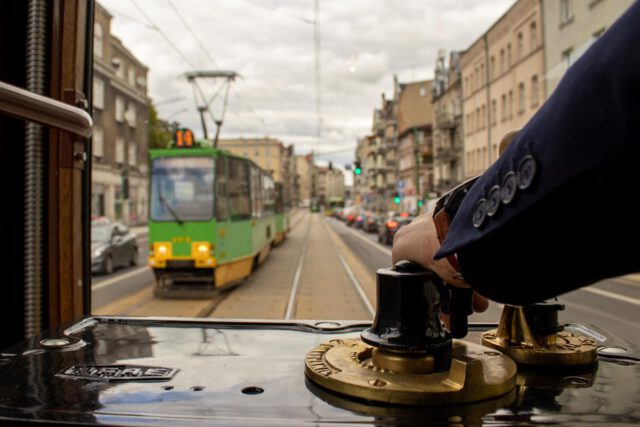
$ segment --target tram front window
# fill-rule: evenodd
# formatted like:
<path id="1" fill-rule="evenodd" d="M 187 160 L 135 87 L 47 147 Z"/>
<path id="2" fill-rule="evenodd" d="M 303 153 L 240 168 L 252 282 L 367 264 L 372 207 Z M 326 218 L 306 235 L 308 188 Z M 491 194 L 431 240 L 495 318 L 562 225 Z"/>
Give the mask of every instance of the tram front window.
<path id="1" fill-rule="evenodd" d="M 155 221 L 174 221 L 180 223 L 187 221 L 207 221 L 213 219 L 214 205 L 214 194 L 213 190 L 214 172 L 214 162 L 212 158 L 184 157 L 180 158 L 160 158 L 153 161 L 153 168 L 151 188 L 151 219 Z"/>

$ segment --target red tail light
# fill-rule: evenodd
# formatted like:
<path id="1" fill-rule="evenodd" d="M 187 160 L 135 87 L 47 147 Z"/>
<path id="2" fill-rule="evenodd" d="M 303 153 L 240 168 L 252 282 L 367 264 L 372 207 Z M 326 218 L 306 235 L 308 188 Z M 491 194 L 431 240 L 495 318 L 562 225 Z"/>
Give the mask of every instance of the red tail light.
<path id="1" fill-rule="evenodd" d="M 362 221 L 362 216 L 358 216 L 357 219 L 358 222 Z"/>
<path id="2" fill-rule="evenodd" d="M 394 221 L 390 220 L 392 221 L 387 221 L 386 225 L 387 225 L 388 228 L 397 228 L 398 226 L 398 222 Z"/>
<path id="3" fill-rule="evenodd" d="M 354 217 L 354 215 L 350 214 L 352 215 L 350 215 L 347 217 L 349 221 L 352 221 Z"/>

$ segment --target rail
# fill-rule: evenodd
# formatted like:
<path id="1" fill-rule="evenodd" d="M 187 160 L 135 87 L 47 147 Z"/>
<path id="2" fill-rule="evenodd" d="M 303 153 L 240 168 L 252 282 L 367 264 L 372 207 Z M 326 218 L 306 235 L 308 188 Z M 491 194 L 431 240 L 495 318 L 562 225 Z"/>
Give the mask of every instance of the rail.
<path id="1" fill-rule="evenodd" d="M 52 99 L 0 81 L 0 112 L 25 120 L 39 123 L 44 125 L 71 132 L 84 137 L 91 137 L 93 123 L 91 116 L 85 111 L 80 108 Z"/>

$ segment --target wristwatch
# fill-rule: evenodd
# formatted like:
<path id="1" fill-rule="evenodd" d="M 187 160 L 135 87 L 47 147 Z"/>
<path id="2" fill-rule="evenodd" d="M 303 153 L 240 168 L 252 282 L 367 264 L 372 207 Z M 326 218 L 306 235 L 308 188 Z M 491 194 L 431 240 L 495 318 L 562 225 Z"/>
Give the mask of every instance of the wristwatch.
<path id="1" fill-rule="evenodd" d="M 438 239 L 441 245 L 444 240 L 448 232 L 450 224 L 454 217 L 462 201 L 467 193 L 475 183 L 479 176 L 476 176 L 455 187 L 438 200 L 434 209 L 433 218 Z M 459 272 L 459 267 L 455 253 L 446 257 L 455 270 Z"/>

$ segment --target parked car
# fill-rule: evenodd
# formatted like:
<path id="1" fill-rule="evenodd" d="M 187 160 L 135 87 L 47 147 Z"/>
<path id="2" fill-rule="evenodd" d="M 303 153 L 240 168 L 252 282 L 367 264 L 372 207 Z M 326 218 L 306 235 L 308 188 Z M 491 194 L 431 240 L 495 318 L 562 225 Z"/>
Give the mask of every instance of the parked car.
<path id="1" fill-rule="evenodd" d="M 137 264 L 138 260 L 138 253 L 137 238 L 136 234 L 131 232 L 128 227 L 120 223 L 110 223 L 99 222 L 92 223 L 91 232 L 91 259 L 92 273 L 99 273 L 110 274 L 117 268 L 123 266 L 133 266 Z"/>
<path id="2" fill-rule="evenodd" d="M 378 241 L 389 245 L 392 244 L 395 235 L 399 229 L 408 224 L 416 217 L 410 215 L 406 213 L 400 213 L 402 214 L 395 215 L 390 219 L 384 222 L 384 224 L 379 228 L 378 233 Z"/>
<path id="3" fill-rule="evenodd" d="M 379 217 L 381 216 L 372 212 L 368 212 L 366 220 L 363 225 L 363 229 L 365 232 L 374 233 L 378 231 Z"/>

